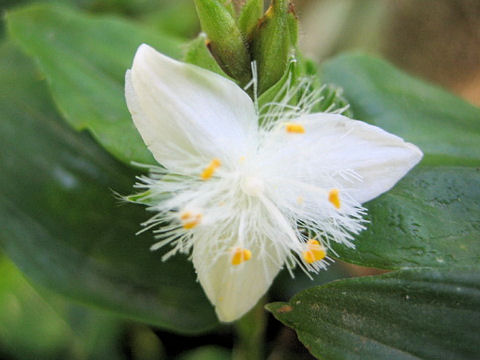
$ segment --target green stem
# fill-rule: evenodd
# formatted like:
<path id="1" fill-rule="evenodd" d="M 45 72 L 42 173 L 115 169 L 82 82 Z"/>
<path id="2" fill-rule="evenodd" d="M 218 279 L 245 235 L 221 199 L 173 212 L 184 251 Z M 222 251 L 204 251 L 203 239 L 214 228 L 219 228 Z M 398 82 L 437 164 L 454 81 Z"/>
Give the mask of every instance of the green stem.
<path id="1" fill-rule="evenodd" d="M 236 343 L 233 352 L 232 360 L 260 360 L 264 359 L 264 337 L 266 322 L 266 313 L 264 309 L 265 300 L 263 297 L 252 310 L 236 322 L 234 326 L 237 337 Z"/>

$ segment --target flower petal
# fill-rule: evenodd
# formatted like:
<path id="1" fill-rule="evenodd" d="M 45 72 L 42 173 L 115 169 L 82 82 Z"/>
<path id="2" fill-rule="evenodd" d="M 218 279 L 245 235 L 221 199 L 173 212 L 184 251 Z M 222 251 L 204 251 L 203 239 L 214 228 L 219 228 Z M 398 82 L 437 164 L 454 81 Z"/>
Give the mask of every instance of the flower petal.
<path id="1" fill-rule="evenodd" d="M 336 114 L 317 113 L 303 116 L 294 122 L 304 128 L 304 133 L 291 134 L 281 128 L 274 131 L 273 142 L 279 144 L 269 150 L 283 157 L 278 160 L 282 165 L 282 169 L 288 169 L 284 164 L 291 164 L 291 171 L 313 180 L 322 179 L 323 183 L 315 183 L 319 187 L 337 186 L 347 189 L 350 196 L 360 203 L 366 202 L 389 190 L 419 162 L 423 155 L 419 148 L 412 144 L 406 142 L 401 138 L 372 125 Z M 348 176 L 349 173 L 359 177 L 355 180 Z M 329 176 L 331 181 L 325 181 Z"/>
<path id="2" fill-rule="evenodd" d="M 195 243 L 193 251 L 193 262 L 200 282 L 210 302 L 214 305 L 219 320 L 223 322 L 233 322 L 249 311 L 268 290 L 273 280 L 283 266 L 284 259 L 275 260 L 269 256 L 260 256 L 260 251 L 251 248 L 251 259 L 238 265 L 232 265 L 232 254 L 228 252 L 214 258 L 209 245 L 204 241 Z"/>
<path id="3" fill-rule="evenodd" d="M 133 120 L 143 139 L 158 162 L 172 170 L 178 165 L 178 161 L 190 161 L 192 156 L 210 159 L 225 156 L 238 158 L 238 154 L 243 153 L 248 139 L 257 129 L 257 119 L 253 103 L 247 94 L 233 82 L 214 73 L 189 64 L 179 62 L 163 55 L 147 45 L 143 44 L 137 50 L 131 70 L 127 71 L 125 93 L 128 107 L 132 115 Z"/>

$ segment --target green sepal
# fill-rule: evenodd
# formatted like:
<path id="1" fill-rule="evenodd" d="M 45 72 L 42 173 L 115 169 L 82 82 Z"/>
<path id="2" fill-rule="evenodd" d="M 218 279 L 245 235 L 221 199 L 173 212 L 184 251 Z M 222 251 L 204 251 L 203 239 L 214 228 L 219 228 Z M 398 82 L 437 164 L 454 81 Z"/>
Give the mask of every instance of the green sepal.
<path id="1" fill-rule="evenodd" d="M 197 38 L 188 43 L 186 52 L 184 57 L 184 61 L 188 63 L 193 64 L 216 73 L 225 77 L 229 77 L 221 68 L 215 60 L 207 46 L 207 37 L 205 33 L 200 33 Z"/>
<path id="2" fill-rule="evenodd" d="M 353 113 L 350 108 L 348 101 L 344 97 L 342 88 L 333 84 L 324 84 L 320 97 L 323 99 L 320 101 L 313 107 L 312 112 L 325 112 L 330 113 L 335 112 L 340 113 L 345 116 L 352 118 L 353 117 Z"/>
<path id="3" fill-rule="evenodd" d="M 290 32 L 292 28 L 289 24 L 288 18 L 289 4 L 288 0 L 273 0 L 271 5 L 260 22 L 253 35 L 252 46 L 252 51 L 253 57 L 257 64 L 259 89 L 259 94 L 261 94 L 281 79 L 287 67 L 289 57 L 293 48 L 292 45 Z"/>
<path id="4" fill-rule="evenodd" d="M 243 86 L 251 80 L 250 59 L 246 44 L 233 16 L 226 8 L 222 2 L 218 0 L 195 0 L 197 11 L 203 31 L 208 35 L 208 45 L 213 55 L 220 66 L 227 74 L 235 79 Z"/>
<path id="5" fill-rule="evenodd" d="M 146 205 L 149 205 L 153 203 L 152 191 L 150 190 L 146 190 L 146 191 L 129 195 L 125 196 L 122 197 L 123 200 L 134 203 Z"/>
<path id="6" fill-rule="evenodd" d="M 238 24 L 240 30 L 246 39 L 250 39 L 260 20 L 263 14 L 264 4 L 264 0 L 247 0 L 239 15 Z"/>
<path id="7" fill-rule="evenodd" d="M 309 77 L 312 81 L 311 90 L 322 89 L 319 96 L 321 99 L 312 109 L 312 113 L 321 112 L 325 112 L 330 113 L 334 112 L 339 113 L 348 117 L 353 117 L 353 113 L 350 108 L 350 104 L 343 95 L 343 88 L 334 84 L 323 82 L 320 76 L 317 64 L 313 61 L 311 59 L 305 58 L 298 54 L 297 57 L 299 61 L 299 71 L 302 76 Z"/>
<path id="8" fill-rule="evenodd" d="M 260 114 L 260 120 L 262 120 L 262 115 L 266 114 L 276 106 L 275 103 L 283 102 L 287 96 L 292 96 L 287 92 L 296 92 L 289 102 L 290 105 L 296 105 L 300 97 L 314 91 L 318 92 L 315 97 L 318 101 L 311 110 L 311 112 L 335 112 L 351 117 L 352 113 L 349 108 L 349 104 L 346 99 L 342 96 L 343 89 L 334 85 L 328 84 L 323 84 L 317 75 L 317 70 L 316 66 L 312 61 L 299 58 L 292 57 L 289 62 L 287 70 L 279 81 L 262 94 L 258 99 L 258 106 Z M 303 85 L 300 85 L 301 78 L 306 80 Z"/>
<path id="9" fill-rule="evenodd" d="M 274 102 L 281 100 L 286 94 L 288 88 L 294 86 L 295 82 L 298 77 L 298 63 L 295 58 L 291 58 L 287 69 L 281 78 L 276 84 L 272 86 L 266 91 L 258 98 L 258 104 L 259 110 L 261 114 L 267 113 L 269 108 L 268 104 Z"/>

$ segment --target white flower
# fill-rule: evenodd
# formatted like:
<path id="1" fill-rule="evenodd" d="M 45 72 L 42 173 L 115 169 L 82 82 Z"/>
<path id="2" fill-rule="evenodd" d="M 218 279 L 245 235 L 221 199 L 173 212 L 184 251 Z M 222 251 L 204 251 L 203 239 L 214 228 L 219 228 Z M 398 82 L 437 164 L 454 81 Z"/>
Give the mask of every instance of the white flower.
<path id="1" fill-rule="evenodd" d="M 250 309 L 268 289 L 274 278 L 283 267 L 299 266 L 307 272 L 316 272 L 327 265 L 330 242 L 337 242 L 352 247 L 353 237 L 365 228 L 363 203 L 387 191 L 421 159 L 422 153 L 417 147 L 377 127 L 336 114 L 318 113 L 308 114 L 304 111 L 286 106 L 283 114 L 277 110 L 276 121 L 269 121 L 268 113 L 261 127 L 254 102 L 241 88 L 231 81 L 206 70 L 168 58 L 146 45 L 141 45 L 136 53 L 132 67 L 126 74 L 126 100 L 135 124 L 143 139 L 160 166 L 151 168 L 151 177 L 141 177 L 139 186 L 148 190 L 144 197 L 153 201 L 149 208 L 157 214 L 143 225 L 147 228 L 155 227 L 159 241 L 151 249 L 169 245 L 171 249 L 164 259 L 178 252 L 190 254 L 200 282 L 221 321 L 235 321 Z"/>

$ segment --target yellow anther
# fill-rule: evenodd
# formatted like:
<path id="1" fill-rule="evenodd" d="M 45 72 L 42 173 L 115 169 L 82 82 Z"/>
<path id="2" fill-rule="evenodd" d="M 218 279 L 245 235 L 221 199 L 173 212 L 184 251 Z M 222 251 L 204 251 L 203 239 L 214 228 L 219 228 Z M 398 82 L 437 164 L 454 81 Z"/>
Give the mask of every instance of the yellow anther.
<path id="1" fill-rule="evenodd" d="M 304 197 L 302 196 L 298 196 L 297 199 L 297 204 L 299 205 L 303 205 L 305 200 L 304 201 Z"/>
<path id="2" fill-rule="evenodd" d="M 246 157 L 244 156 L 240 156 L 239 161 L 241 163 L 243 163 L 246 159 Z"/>
<path id="3" fill-rule="evenodd" d="M 204 180 L 206 180 L 212 177 L 215 171 L 221 164 L 220 160 L 218 159 L 213 159 L 209 165 L 205 168 L 201 174 L 201 178 Z"/>
<path id="4" fill-rule="evenodd" d="M 202 218 L 201 214 L 199 214 L 192 220 L 191 221 L 187 221 L 183 222 L 183 228 L 187 230 L 193 229 L 195 227 L 201 222 L 201 218 Z"/>
<path id="5" fill-rule="evenodd" d="M 239 265 L 244 262 L 249 260 L 251 257 L 251 251 L 247 249 L 236 247 L 233 251 L 232 257 L 231 260 L 231 264 L 235 266 L 235 265 Z"/>
<path id="6" fill-rule="evenodd" d="M 189 229 L 193 229 L 195 227 L 200 223 L 202 218 L 202 214 L 193 214 L 190 212 L 186 211 L 180 214 L 180 219 L 182 223 L 183 228 L 189 230 Z"/>
<path id="7" fill-rule="evenodd" d="M 341 203 L 338 189 L 333 189 L 329 191 L 328 201 L 333 204 L 336 209 L 340 209 Z"/>
<path id="8" fill-rule="evenodd" d="M 286 123 L 285 127 L 287 132 L 290 133 L 297 133 L 301 134 L 305 133 L 305 129 L 303 125 L 296 123 Z"/>
<path id="9" fill-rule="evenodd" d="M 192 215 L 190 212 L 186 211 L 182 213 L 181 212 L 180 218 L 181 220 L 185 220 L 189 219 Z"/>
<path id="10" fill-rule="evenodd" d="M 308 240 L 308 241 L 306 245 L 306 249 L 303 253 L 303 257 L 305 261 L 309 264 L 311 264 L 317 261 L 319 261 L 325 258 L 326 256 L 326 251 L 324 247 L 316 240 L 312 239 Z"/>

